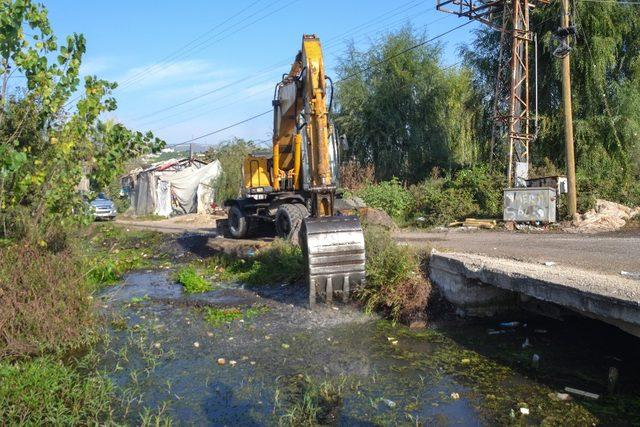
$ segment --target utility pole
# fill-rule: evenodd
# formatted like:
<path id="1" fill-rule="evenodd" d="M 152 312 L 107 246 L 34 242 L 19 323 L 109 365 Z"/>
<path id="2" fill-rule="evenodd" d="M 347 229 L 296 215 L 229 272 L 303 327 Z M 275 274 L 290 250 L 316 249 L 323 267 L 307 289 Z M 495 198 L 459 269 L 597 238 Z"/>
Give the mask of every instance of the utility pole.
<path id="1" fill-rule="evenodd" d="M 562 56 L 562 86 L 563 108 L 565 127 L 565 137 L 566 159 L 567 174 L 568 194 L 568 205 L 569 213 L 572 219 L 576 219 L 577 215 L 577 200 L 576 187 L 575 164 L 574 142 L 572 112 L 571 88 L 570 65 L 570 50 L 567 49 L 566 54 Z M 561 26 L 567 36 L 566 43 L 569 36 L 570 19 L 569 0 L 562 0 L 561 17 Z"/>

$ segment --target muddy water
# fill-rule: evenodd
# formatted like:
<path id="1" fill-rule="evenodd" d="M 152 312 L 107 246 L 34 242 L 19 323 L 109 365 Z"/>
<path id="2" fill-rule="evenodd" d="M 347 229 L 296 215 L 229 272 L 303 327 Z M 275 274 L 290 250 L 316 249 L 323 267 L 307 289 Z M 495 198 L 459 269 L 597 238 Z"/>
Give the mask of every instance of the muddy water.
<path id="1" fill-rule="evenodd" d="M 322 306 L 312 312 L 305 308 L 305 290 L 295 286 L 276 285 L 252 289 L 233 284 L 219 284 L 213 292 L 196 295 L 184 295 L 181 286 L 172 283 L 166 270 L 130 273 L 123 284 L 109 288 L 100 296 L 104 310 L 111 320 L 110 339 L 105 345 L 100 366 L 138 407 L 160 408 L 178 424 L 215 425 L 254 425 L 277 424 L 284 409 L 276 405 L 283 382 L 302 372 L 319 382 L 327 380 L 343 385 L 342 400 L 336 425 L 458 425 L 535 424 L 586 425 L 603 419 L 604 409 L 590 402 L 557 400 L 555 393 L 562 390 L 562 384 L 586 386 L 601 392 L 600 368 L 579 369 L 597 379 L 582 378 L 569 366 L 565 371 L 561 357 L 552 356 L 563 351 L 554 349 L 563 338 L 541 328 L 535 333 L 531 325 L 500 329 L 505 333 L 487 334 L 496 322 L 443 323 L 427 330 L 415 332 L 366 315 L 355 308 Z M 260 315 L 215 326 L 205 321 L 204 307 L 260 307 Z M 633 421 L 635 400 L 613 399 L 613 405 L 632 407 L 627 411 L 613 416 L 613 425 Z M 530 358 L 536 351 L 543 354 L 542 369 L 530 367 Z M 555 370 L 550 367 L 547 358 L 554 361 Z M 521 347 L 527 337 L 531 346 Z M 129 414 L 135 420 L 133 408 Z"/>

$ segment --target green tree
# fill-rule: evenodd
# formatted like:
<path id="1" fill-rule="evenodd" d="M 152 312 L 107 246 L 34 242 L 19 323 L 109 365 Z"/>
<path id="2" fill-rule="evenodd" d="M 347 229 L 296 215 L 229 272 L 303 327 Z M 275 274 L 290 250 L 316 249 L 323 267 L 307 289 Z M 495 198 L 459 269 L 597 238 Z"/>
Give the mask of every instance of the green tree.
<path id="1" fill-rule="evenodd" d="M 341 80 L 336 86 L 337 110 L 336 121 L 342 133 L 346 134 L 350 145 L 346 154 L 364 164 L 371 163 L 375 166 L 377 180 L 387 180 L 396 175 L 403 182 L 416 182 L 426 177 L 434 166 L 450 169 L 472 164 L 477 160 L 479 143 L 476 139 L 475 130 L 479 110 L 475 107 L 477 95 L 471 83 L 470 70 L 441 66 L 441 46 L 427 44 L 408 50 L 423 40 L 410 26 L 396 33 L 390 34 L 363 53 L 351 46 L 339 63 L 338 76 Z"/>
<path id="2" fill-rule="evenodd" d="M 249 154 L 258 151 L 258 147 L 253 141 L 235 137 L 222 142 L 216 146 L 209 149 L 204 153 L 205 161 L 211 161 L 218 160 L 221 165 L 222 172 L 218 178 L 214 180 L 213 185 L 216 202 L 221 205 L 225 200 L 235 198 L 239 196 L 243 183 L 243 174 L 242 170 L 245 157 Z"/>
<path id="3" fill-rule="evenodd" d="M 117 123 L 105 123 L 100 120 L 102 114 L 115 110 L 117 101 L 110 95 L 117 84 L 91 76 L 85 77 L 83 88 L 76 97 L 72 98 L 80 86 L 79 70 L 85 49 L 85 38 L 78 34 L 67 36 L 65 44 L 60 44 L 51 29 L 45 7 L 27 0 L 0 0 L 0 75 L 2 80 L 0 120 L 0 217 L 2 224 L 0 235 L 6 238 L 21 237 L 31 229 L 37 238 L 47 229 L 63 226 L 87 218 L 77 214 L 87 210 L 76 188 L 84 175 L 103 187 L 121 170 L 122 163 L 135 156 L 161 148 L 165 144 L 151 134 L 132 131 Z M 13 75 L 24 75 L 24 86 L 10 91 L 7 83 Z"/>
<path id="4" fill-rule="evenodd" d="M 611 3 L 593 3 L 575 2 L 572 19 L 577 28 L 577 37 L 571 53 L 571 68 L 578 183 L 583 195 L 596 195 L 625 203 L 640 204 L 640 164 L 637 157 L 640 152 L 640 14 L 637 6 Z M 554 159 L 557 167 L 564 168 L 564 133 L 561 105 L 561 85 L 560 60 L 552 55 L 558 43 L 552 35 L 559 25 L 560 5 L 556 2 L 534 10 L 531 16 L 531 26 L 537 33 L 540 41 L 538 70 L 540 125 L 539 135 L 531 147 L 533 166 L 542 166 L 547 159 Z M 472 46 L 463 50 L 468 64 L 474 71 L 474 83 L 483 95 L 485 116 L 490 118 L 496 72 L 499 36 L 495 30 L 483 29 L 478 31 Z M 491 127 L 486 126 L 479 131 L 487 138 Z"/>

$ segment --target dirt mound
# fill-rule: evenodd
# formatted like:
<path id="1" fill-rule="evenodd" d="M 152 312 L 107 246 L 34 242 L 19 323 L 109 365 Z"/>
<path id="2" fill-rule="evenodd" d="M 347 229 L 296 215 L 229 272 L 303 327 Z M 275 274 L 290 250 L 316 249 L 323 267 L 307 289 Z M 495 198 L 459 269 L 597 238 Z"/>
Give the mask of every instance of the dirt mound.
<path id="1" fill-rule="evenodd" d="M 391 217 L 385 212 L 381 210 L 369 207 L 359 208 L 358 211 L 362 223 L 369 225 L 375 225 L 383 227 L 391 231 L 399 229 Z"/>
<path id="2" fill-rule="evenodd" d="M 571 222 L 570 226 L 565 228 L 565 231 L 576 233 L 593 233 L 613 231 L 620 229 L 630 220 L 640 214 L 640 207 L 632 208 L 614 202 L 598 199 L 596 202 L 596 208 L 592 209 L 581 215 L 579 219 Z"/>

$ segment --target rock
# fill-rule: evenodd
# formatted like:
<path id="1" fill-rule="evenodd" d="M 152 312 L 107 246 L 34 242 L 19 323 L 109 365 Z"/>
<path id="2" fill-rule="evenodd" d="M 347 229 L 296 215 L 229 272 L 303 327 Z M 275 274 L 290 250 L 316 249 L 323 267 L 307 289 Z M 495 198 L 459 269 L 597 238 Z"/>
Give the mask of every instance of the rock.
<path id="1" fill-rule="evenodd" d="M 452 392 L 450 396 L 453 400 L 458 400 L 460 397 L 459 393 L 455 392 Z"/>
<path id="2" fill-rule="evenodd" d="M 521 407 L 520 409 L 520 413 L 523 415 L 528 415 L 530 414 L 530 410 L 529 409 L 525 407 Z"/>
<path id="3" fill-rule="evenodd" d="M 410 329 L 422 329 L 426 328 L 426 322 L 422 320 L 415 320 L 410 323 L 409 326 Z"/>
<path id="4" fill-rule="evenodd" d="M 385 212 L 381 210 L 368 207 L 358 209 L 358 213 L 362 222 L 368 225 L 374 225 L 379 226 L 391 231 L 398 229 L 392 218 Z"/>
<path id="5" fill-rule="evenodd" d="M 196 341 L 196 342 L 193 343 L 193 345 L 195 348 L 199 348 L 200 347 L 200 343 Z"/>
<path id="6" fill-rule="evenodd" d="M 223 358 L 218 358 L 217 360 L 217 364 L 221 366 L 225 365 L 226 364 L 226 360 Z"/>

